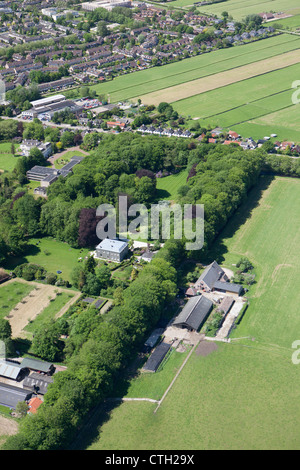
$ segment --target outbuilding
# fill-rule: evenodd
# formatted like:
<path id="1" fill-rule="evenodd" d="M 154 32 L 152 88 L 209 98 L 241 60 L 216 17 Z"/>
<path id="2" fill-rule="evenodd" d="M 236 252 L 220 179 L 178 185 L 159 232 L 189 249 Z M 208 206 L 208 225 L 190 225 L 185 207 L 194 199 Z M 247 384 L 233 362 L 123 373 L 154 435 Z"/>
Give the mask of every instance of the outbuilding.
<path id="1" fill-rule="evenodd" d="M 204 296 L 202 295 L 200 296 L 195 296 L 188 300 L 188 301 L 178 316 L 174 319 L 173 326 L 181 328 L 186 328 L 190 330 L 198 330 L 203 324 L 207 318 L 213 307 L 213 302 Z"/>

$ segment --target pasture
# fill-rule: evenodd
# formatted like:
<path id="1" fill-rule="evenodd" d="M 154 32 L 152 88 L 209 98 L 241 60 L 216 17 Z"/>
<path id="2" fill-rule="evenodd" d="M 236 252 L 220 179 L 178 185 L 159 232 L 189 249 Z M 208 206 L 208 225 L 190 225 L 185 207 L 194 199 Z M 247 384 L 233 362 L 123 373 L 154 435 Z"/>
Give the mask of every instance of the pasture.
<path id="1" fill-rule="evenodd" d="M 300 65 L 296 64 L 289 67 L 225 86 L 173 103 L 174 109 L 192 117 L 199 117 L 201 126 L 219 126 L 235 130 L 245 137 L 261 138 L 275 132 L 281 140 L 291 139 L 297 142 L 299 138 L 297 123 L 300 109 L 292 103 L 292 96 L 294 91 L 291 87 L 293 82 L 300 76 Z"/>
<path id="2" fill-rule="evenodd" d="M 250 450 L 267 449 L 298 449 L 300 444 L 299 433 L 295 432 L 295 423 L 299 421 L 300 415 L 298 400 L 300 381 L 299 366 L 292 364 L 292 342 L 299 339 L 296 332 L 300 329 L 299 308 L 300 293 L 297 288 L 300 271 L 298 260 L 300 255 L 300 224 L 297 201 L 300 196 L 300 181 L 296 179 L 262 177 L 259 185 L 250 192 L 247 202 L 239 209 L 215 244 L 212 256 L 225 266 L 230 267 L 244 254 L 254 263 L 257 278 L 249 293 L 250 306 L 240 324 L 233 332 L 231 344 L 218 343 L 214 351 L 205 356 L 195 350 L 157 413 L 153 413 L 156 405 L 149 402 L 126 402 L 108 409 L 99 418 L 96 426 L 103 425 L 92 433 L 91 427 L 82 448 L 93 450 L 122 450 L 145 449 L 149 450 L 202 449 Z M 132 392 L 137 383 L 135 378 L 128 390 Z"/>
<path id="3" fill-rule="evenodd" d="M 241 20 L 251 14 L 257 14 L 265 12 L 284 12 L 287 14 L 296 14 L 300 12 L 300 9 L 298 0 L 285 0 L 284 2 L 281 0 L 263 0 L 260 2 L 253 2 L 253 0 L 227 0 L 227 1 L 210 5 L 198 6 L 199 11 L 204 14 L 221 16 L 222 12 L 225 10 L 236 20 Z M 171 5 L 175 7 L 190 7 L 194 5 L 194 2 L 190 0 L 175 0 Z"/>
<path id="4" fill-rule="evenodd" d="M 271 38 L 246 44 L 246 45 L 214 51 L 163 66 L 148 69 L 117 77 L 111 81 L 93 86 L 92 87 L 98 93 L 109 95 L 111 103 L 113 103 L 142 96 L 146 94 L 165 89 L 201 78 L 210 76 L 239 67 L 286 53 L 298 49 L 300 42 L 300 38 L 287 34 L 283 34 Z"/>
<path id="5" fill-rule="evenodd" d="M 181 100 L 235 83 L 266 74 L 276 70 L 283 69 L 299 62 L 299 50 L 294 50 L 281 55 L 258 61 L 254 64 L 249 64 L 241 66 L 222 72 L 213 74 L 212 76 L 196 79 L 186 83 L 170 87 L 165 89 L 139 96 L 143 103 L 158 105 L 160 102 L 165 101 L 170 103 Z"/>

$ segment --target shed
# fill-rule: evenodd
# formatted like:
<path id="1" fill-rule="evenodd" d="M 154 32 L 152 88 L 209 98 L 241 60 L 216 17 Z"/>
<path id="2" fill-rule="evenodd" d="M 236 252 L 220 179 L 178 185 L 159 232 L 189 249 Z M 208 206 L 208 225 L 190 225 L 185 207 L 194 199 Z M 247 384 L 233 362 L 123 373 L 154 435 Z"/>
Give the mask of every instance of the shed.
<path id="1" fill-rule="evenodd" d="M 164 342 L 161 342 L 154 350 L 148 359 L 146 363 L 143 368 L 143 370 L 150 372 L 156 372 L 172 345 Z"/>
<path id="2" fill-rule="evenodd" d="M 154 330 L 149 337 L 145 342 L 144 345 L 147 347 L 153 348 L 157 342 L 160 336 L 163 334 L 164 330 L 163 328 L 158 328 Z"/>

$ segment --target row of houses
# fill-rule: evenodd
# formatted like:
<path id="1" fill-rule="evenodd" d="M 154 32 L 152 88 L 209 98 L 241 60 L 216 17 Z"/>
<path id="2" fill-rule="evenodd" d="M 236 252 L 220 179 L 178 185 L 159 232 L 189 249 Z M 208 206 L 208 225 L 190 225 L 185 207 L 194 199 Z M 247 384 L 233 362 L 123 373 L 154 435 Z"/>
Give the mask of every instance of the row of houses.
<path id="1" fill-rule="evenodd" d="M 179 127 L 178 129 L 166 128 L 159 127 L 155 128 L 154 126 L 147 126 L 143 125 L 138 128 L 138 131 L 144 134 L 149 134 L 165 136 L 172 137 L 180 137 L 189 138 L 193 136 L 189 130 L 181 130 Z"/>

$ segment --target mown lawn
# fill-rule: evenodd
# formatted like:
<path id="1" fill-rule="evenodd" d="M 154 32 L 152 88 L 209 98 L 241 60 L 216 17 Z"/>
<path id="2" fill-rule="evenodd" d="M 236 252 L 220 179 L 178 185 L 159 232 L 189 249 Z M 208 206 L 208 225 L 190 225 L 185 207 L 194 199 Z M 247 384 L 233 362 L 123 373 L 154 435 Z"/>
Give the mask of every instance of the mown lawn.
<path id="1" fill-rule="evenodd" d="M 21 258 L 13 257 L 8 259 L 4 266 L 7 269 L 13 269 L 20 264 L 27 262 L 38 264 L 45 268 L 48 272 L 55 273 L 58 271 L 63 271 L 59 276 L 65 280 L 71 281 L 71 273 L 75 266 L 77 266 L 79 257 L 84 258 L 88 253 L 87 249 L 82 250 L 73 248 L 63 242 L 48 237 L 46 238 L 33 238 L 29 240 L 29 247 L 27 252 Z"/>
<path id="2" fill-rule="evenodd" d="M 177 201 L 178 197 L 178 189 L 182 186 L 186 185 L 186 182 L 188 174 L 188 170 L 183 170 L 176 174 L 168 176 L 161 178 L 157 178 L 157 199 L 165 199 Z"/>
<path id="3" fill-rule="evenodd" d="M 300 293 L 298 288 L 300 248 L 300 222 L 297 202 L 300 196 L 300 180 L 278 177 L 270 182 L 270 178 L 264 177 L 256 189 L 251 191 L 247 203 L 242 206 L 215 244 L 212 256 L 225 266 L 232 267 L 243 254 L 253 262 L 257 276 L 256 283 L 249 292 L 250 306 L 240 324 L 234 332 L 230 344 L 217 343 L 218 349 L 206 356 L 201 356 L 194 352 L 157 413 L 153 414 L 155 404 L 140 402 L 126 402 L 114 408 L 106 417 L 96 437 L 86 434 L 86 441 L 81 444 L 84 449 L 145 449 L 149 450 L 204 449 L 300 449 L 300 436 L 296 429 L 300 418 L 299 395 L 300 381 L 299 366 L 292 364 L 292 343 L 299 338 L 300 324 L 299 309 Z M 133 380 L 131 391 L 135 385 Z"/>
<path id="4" fill-rule="evenodd" d="M 56 160 L 54 164 L 55 168 L 60 169 L 70 161 L 72 157 L 77 156 L 81 157 L 85 157 L 86 155 L 79 151 L 69 151 L 65 153 L 62 156 Z"/>
<path id="5" fill-rule="evenodd" d="M 7 171 L 12 171 L 14 168 L 17 162 L 18 157 L 20 156 L 18 153 L 19 144 L 15 144 L 15 154 L 14 156 L 11 152 L 11 148 L 12 144 L 9 142 L 4 142 L 0 143 L 0 170 Z"/>

